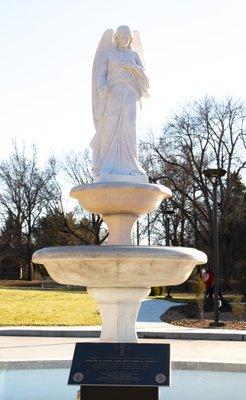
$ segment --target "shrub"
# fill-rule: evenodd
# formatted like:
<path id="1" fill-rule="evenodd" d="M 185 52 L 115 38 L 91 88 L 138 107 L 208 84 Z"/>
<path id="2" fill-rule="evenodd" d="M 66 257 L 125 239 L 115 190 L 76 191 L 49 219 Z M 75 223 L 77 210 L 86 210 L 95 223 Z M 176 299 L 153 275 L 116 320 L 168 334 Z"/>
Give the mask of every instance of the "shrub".
<path id="1" fill-rule="evenodd" d="M 200 319 L 203 319 L 204 315 L 204 301 L 205 287 L 203 282 L 200 277 L 201 276 L 197 274 L 193 283 L 193 290 L 195 294 L 198 307 L 199 311 L 199 315 Z"/>
<path id="2" fill-rule="evenodd" d="M 242 304 L 243 296 L 239 296 L 235 297 L 232 307 L 233 314 L 234 314 L 238 321 L 239 320 L 242 318 L 242 317 L 245 311 L 245 306 L 246 305 Z"/>

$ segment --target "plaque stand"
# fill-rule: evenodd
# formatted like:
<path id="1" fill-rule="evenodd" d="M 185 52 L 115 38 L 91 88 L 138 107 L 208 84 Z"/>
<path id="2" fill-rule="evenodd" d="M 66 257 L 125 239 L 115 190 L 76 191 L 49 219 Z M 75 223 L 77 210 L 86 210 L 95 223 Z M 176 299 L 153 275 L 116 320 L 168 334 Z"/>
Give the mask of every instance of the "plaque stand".
<path id="1" fill-rule="evenodd" d="M 81 390 L 80 395 L 81 400 L 128 400 L 126 399 L 133 400 L 131 399 L 138 400 L 158 400 L 158 387 L 145 387 L 113 386 L 81 386 Z"/>

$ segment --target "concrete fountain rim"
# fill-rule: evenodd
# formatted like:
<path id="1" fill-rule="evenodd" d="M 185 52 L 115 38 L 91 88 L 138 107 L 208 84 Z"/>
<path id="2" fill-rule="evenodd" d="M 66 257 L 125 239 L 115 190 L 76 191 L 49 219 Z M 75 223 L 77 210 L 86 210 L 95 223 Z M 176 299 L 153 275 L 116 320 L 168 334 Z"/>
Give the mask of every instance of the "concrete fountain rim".
<path id="1" fill-rule="evenodd" d="M 79 185 L 72 188 L 70 194 L 73 198 L 73 194 L 77 192 L 87 191 L 94 190 L 99 190 L 103 188 L 108 189 L 106 190 L 115 189 L 139 189 L 153 191 L 162 192 L 171 196 L 172 194 L 171 190 L 167 187 L 163 185 L 159 184 L 151 183 L 146 183 L 126 182 L 93 182 L 95 183 L 91 183 L 83 185 Z"/>
<path id="2" fill-rule="evenodd" d="M 205 253 L 196 249 L 187 247 L 148 246 L 114 245 L 109 246 L 93 245 L 82 245 L 78 246 L 61 246 L 44 248 L 36 251 L 33 256 L 33 261 L 36 262 L 47 260 L 71 260 L 120 259 L 132 259 L 160 260 L 180 260 L 178 261 L 196 260 L 198 264 L 203 264 L 207 262 L 207 257 Z"/>

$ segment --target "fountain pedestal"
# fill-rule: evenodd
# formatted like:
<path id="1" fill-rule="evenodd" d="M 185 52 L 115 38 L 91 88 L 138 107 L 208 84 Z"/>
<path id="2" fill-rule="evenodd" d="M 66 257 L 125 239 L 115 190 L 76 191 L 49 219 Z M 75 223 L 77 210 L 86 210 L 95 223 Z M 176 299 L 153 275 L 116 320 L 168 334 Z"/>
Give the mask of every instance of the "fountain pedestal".
<path id="1" fill-rule="evenodd" d="M 102 330 L 100 340 L 104 342 L 127 342 L 129 343 L 138 341 L 135 329 L 135 323 L 141 300 L 148 296 L 151 288 L 96 288 L 88 288 L 88 293 L 97 301 L 102 321 Z"/>
<path id="2" fill-rule="evenodd" d="M 134 223 L 138 220 L 138 216 L 134 214 L 104 214 L 103 219 L 107 226 L 110 233 L 107 245 L 116 245 L 120 244 L 125 245 L 132 245 L 131 234 Z"/>

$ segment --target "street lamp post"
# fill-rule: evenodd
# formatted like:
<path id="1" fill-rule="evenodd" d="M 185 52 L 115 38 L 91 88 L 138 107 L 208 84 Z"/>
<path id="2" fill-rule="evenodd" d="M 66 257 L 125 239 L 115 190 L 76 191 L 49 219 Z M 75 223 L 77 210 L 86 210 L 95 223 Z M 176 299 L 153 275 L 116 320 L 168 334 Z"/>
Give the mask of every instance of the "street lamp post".
<path id="1" fill-rule="evenodd" d="M 140 228 L 139 221 L 138 219 L 136 224 L 137 228 L 137 236 L 136 234 L 137 238 L 137 244 L 139 247 L 140 243 Z"/>
<path id="2" fill-rule="evenodd" d="M 170 218 L 174 213 L 174 211 L 172 210 L 166 210 L 164 211 L 166 215 L 165 221 L 165 225 L 166 241 L 166 246 L 170 246 Z M 171 287 L 168 286 L 167 289 L 166 299 L 168 299 L 172 298 L 171 293 Z"/>
<path id="3" fill-rule="evenodd" d="M 174 212 L 173 210 L 166 210 L 164 211 L 166 215 L 165 223 L 166 239 L 166 246 L 170 246 L 170 218 L 172 214 L 173 216 Z"/>
<path id="4" fill-rule="evenodd" d="M 209 325 L 214 326 L 223 326 L 223 323 L 219 323 L 219 257 L 218 234 L 218 207 L 217 190 L 219 179 L 225 175 L 227 171 L 223 169 L 207 169 L 203 171 L 203 172 L 206 177 L 210 178 L 213 186 L 213 256 L 214 278 L 214 322 Z"/>
<path id="5" fill-rule="evenodd" d="M 148 212 L 147 217 L 147 233 L 148 241 L 148 245 L 149 247 L 151 243 L 150 228 L 150 215 Z"/>

